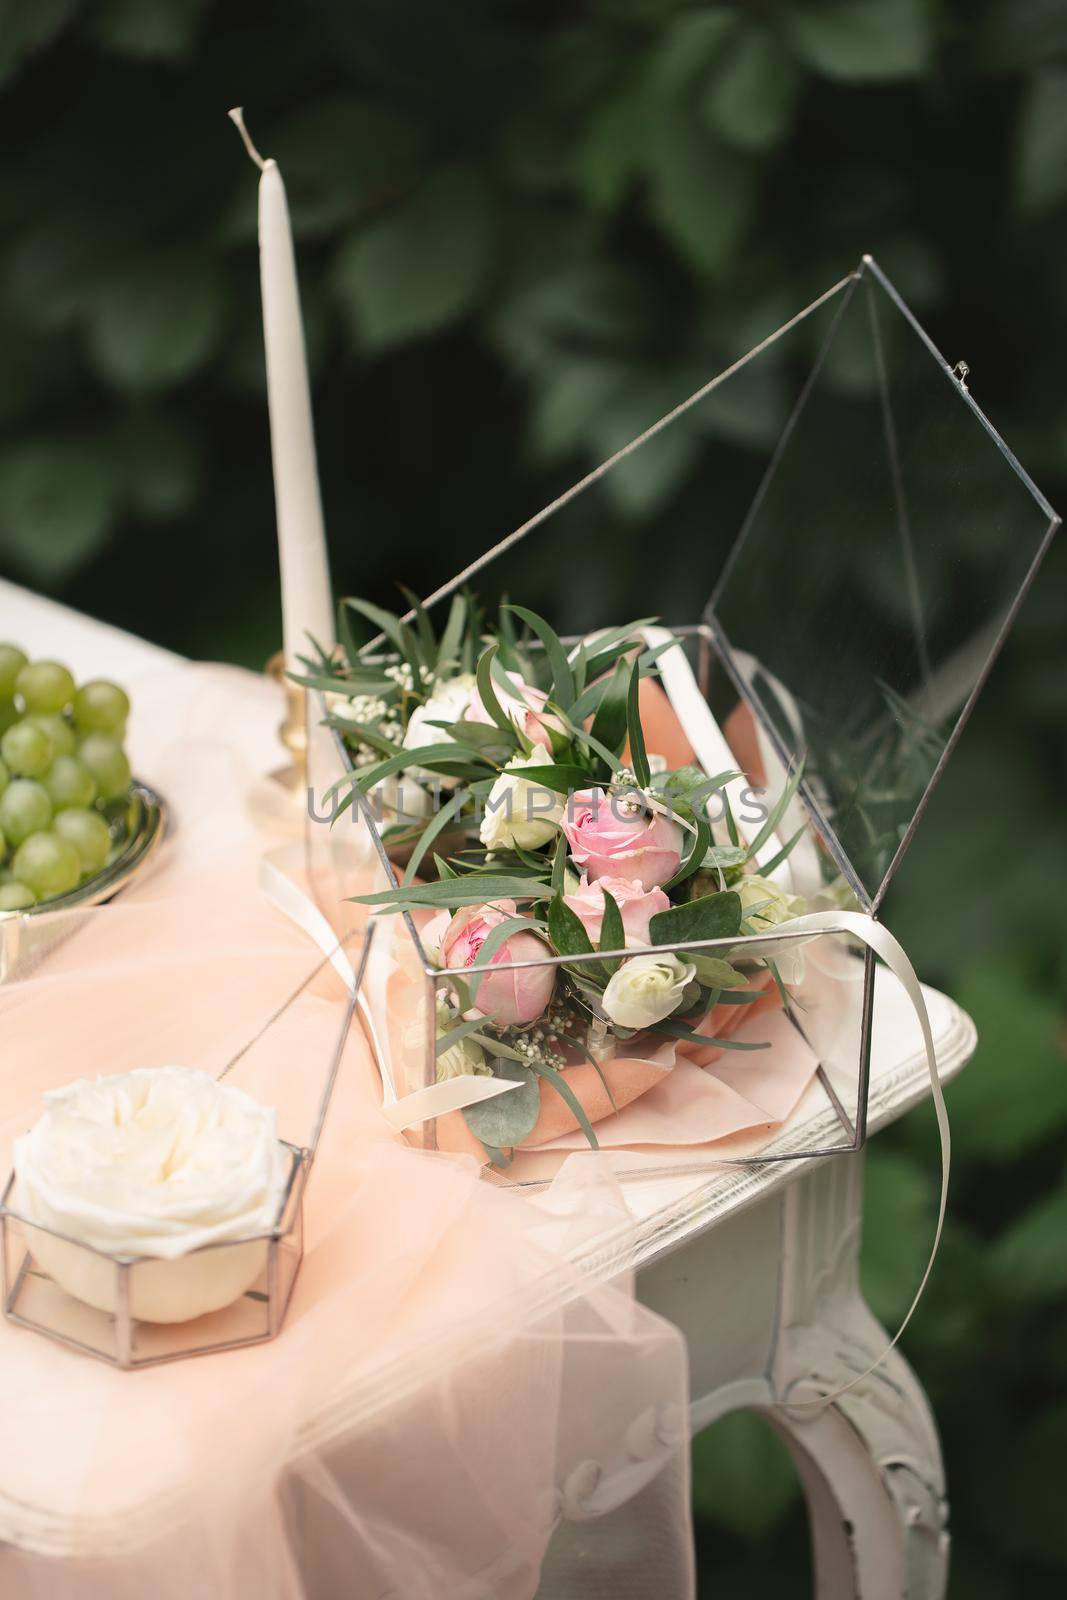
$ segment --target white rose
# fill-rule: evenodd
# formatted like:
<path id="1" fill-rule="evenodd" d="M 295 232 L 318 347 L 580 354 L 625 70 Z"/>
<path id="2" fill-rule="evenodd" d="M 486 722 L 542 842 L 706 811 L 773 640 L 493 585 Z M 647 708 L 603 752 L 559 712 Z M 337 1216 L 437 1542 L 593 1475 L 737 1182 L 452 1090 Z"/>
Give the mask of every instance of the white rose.
<path id="1" fill-rule="evenodd" d="M 784 925 L 804 913 L 807 907 L 803 897 L 791 895 L 774 882 L 757 874 L 744 875 L 733 887 L 741 898 L 743 917 L 750 921 L 752 932 L 759 934 Z M 783 983 L 794 986 L 803 980 L 804 960 L 801 940 L 782 941 L 771 947 L 763 947 L 765 957 L 774 960 Z"/>
<path id="2" fill-rule="evenodd" d="M 544 766 L 551 761 L 544 751 L 535 751 L 530 757 L 513 759 L 497 779 L 490 792 L 479 831 L 482 844 L 491 850 L 517 846 L 523 849 L 535 849 L 547 843 L 557 831 L 565 810 L 565 798 L 536 781 L 531 782 L 518 775 L 524 769 Z"/>
<path id="3" fill-rule="evenodd" d="M 440 1054 L 436 1060 L 436 1078 L 438 1082 L 457 1077 L 470 1075 L 491 1076 L 492 1070 L 487 1061 L 482 1047 L 466 1035 Z"/>
<path id="4" fill-rule="evenodd" d="M 248 1289 L 261 1272 L 268 1252 L 264 1236 L 275 1226 L 290 1169 L 289 1158 L 277 1135 L 275 1111 L 198 1070 L 172 1066 L 140 1069 L 91 1081 L 81 1080 L 45 1096 L 45 1109 L 34 1128 L 14 1144 L 17 1208 L 24 1217 L 91 1247 L 91 1251 L 37 1231 L 29 1241 L 32 1254 L 60 1286 L 82 1301 L 108 1312 L 115 1310 L 116 1272 L 103 1254 L 161 1258 L 140 1263 L 130 1273 L 131 1313 L 137 1320 L 181 1322 L 229 1304 Z M 231 1239 L 247 1243 L 189 1254 Z"/>
<path id="5" fill-rule="evenodd" d="M 732 886 L 740 896 L 743 916 L 751 919 L 756 931 L 780 925 L 803 913 L 806 904 L 801 897 L 791 895 L 774 882 L 757 874 L 747 874 Z"/>
<path id="6" fill-rule="evenodd" d="M 687 986 L 695 978 L 695 967 L 672 953 L 635 956 L 623 962 L 610 979 L 605 989 L 602 1002 L 605 1013 L 617 1025 L 631 1029 L 642 1029 L 661 1021 L 677 1008 L 682 1000 Z"/>
<path id="7" fill-rule="evenodd" d="M 412 750 L 430 745 L 454 742 L 453 737 L 447 729 L 429 725 L 434 722 L 452 723 L 465 719 L 476 685 L 474 674 L 461 674 L 438 685 L 427 701 L 415 708 L 408 723 L 402 742 L 402 748 Z M 434 773 L 416 766 L 409 770 L 422 778 L 434 778 Z M 438 780 L 444 788 L 453 785 L 457 780 L 438 776 Z"/>

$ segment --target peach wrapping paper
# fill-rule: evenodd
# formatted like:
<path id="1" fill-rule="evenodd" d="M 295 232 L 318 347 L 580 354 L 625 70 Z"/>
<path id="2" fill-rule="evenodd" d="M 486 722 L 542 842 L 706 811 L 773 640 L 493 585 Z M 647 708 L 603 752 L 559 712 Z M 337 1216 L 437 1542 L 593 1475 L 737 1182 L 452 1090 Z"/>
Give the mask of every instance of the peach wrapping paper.
<path id="1" fill-rule="evenodd" d="M 623 1196 L 602 1163 L 583 1160 L 559 1174 L 547 1209 L 480 1181 L 469 1158 L 414 1152 L 387 1130 L 363 1038 L 354 1030 L 306 1197 L 306 1256 L 283 1335 L 272 1344 L 125 1374 L 0 1323 L 0 1593 L 11 1600 L 335 1600 L 528 1600 L 535 1592 L 545 1546 L 561 1510 L 578 1519 L 632 1499 L 622 1518 L 642 1517 L 642 1537 L 622 1565 L 593 1559 L 604 1600 L 688 1600 L 692 1586 L 685 1437 L 686 1361 L 680 1334 L 634 1301 L 630 1282 L 580 1282 L 567 1256 L 582 1239 L 626 1220 Z M 320 961 L 317 951 L 254 891 L 256 858 L 269 841 L 249 822 L 242 800 L 277 707 L 251 676 L 193 670 L 134 687 L 136 768 L 177 803 L 178 832 L 159 871 L 138 892 L 90 916 L 22 982 L 0 989 L 0 1153 L 35 1119 L 43 1090 L 82 1075 L 174 1060 L 219 1071 Z M 343 1005 L 341 982 L 327 968 L 237 1062 L 227 1079 L 279 1105 L 283 1135 L 305 1137 Z M 588 1461 L 599 1463 L 601 1484 L 590 1501 Z"/>

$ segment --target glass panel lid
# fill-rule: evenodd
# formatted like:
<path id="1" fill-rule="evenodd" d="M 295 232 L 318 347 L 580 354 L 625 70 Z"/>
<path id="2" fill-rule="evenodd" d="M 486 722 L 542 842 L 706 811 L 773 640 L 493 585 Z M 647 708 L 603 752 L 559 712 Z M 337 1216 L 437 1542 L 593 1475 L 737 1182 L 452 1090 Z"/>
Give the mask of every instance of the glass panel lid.
<path id="1" fill-rule="evenodd" d="M 951 370 L 873 260 L 867 256 L 837 305 L 826 339 L 785 427 L 709 604 L 707 615 L 734 686 L 757 715 L 780 760 L 804 763 L 804 791 L 828 851 L 861 900 L 876 907 L 886 889 L 1059 519 L 973 401 L 964 364 Z"/>

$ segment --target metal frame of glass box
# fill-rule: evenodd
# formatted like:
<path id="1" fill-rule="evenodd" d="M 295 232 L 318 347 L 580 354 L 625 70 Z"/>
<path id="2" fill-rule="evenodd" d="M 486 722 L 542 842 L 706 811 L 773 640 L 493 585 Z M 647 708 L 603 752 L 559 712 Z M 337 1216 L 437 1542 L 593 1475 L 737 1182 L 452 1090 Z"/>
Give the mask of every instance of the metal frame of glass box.
<path id="1" fill-rule="evenodd" d="M 695 653 L 698 684 L 707 701 L 730 702 L 751 720 L 766 758 L 782 772 L 805 761 L 798 797 L 816 850 L 847 888 L 849 907 L 876 914 L 1060 520 L 975 403 L 963 370 L 951 369 L 876 263 L 867 255 L 852 273 L 427 598 L 433 607 L 491 565 L 667 427 L 688 426 L 726 383 L 771 378 L 801 351 L 808 368 L 800 381 L 780 392 L 781 427 L 745 517 L 700 621 L 670 630 Z M 345 855 L 310 821 L 307 830 L 309 862 L 319 904 L 333 919 L 353 919 L 344 896 L 397 885 L 397 878 L 371 808 L 357 791 L 352 811 L 362 841 Z M 860 959 L 863 987 L 855 1011 L 854 1095 L 843 1096 L 819 1064 L 841 1137 L 811 1147 L 713 1159 L 792 1159 L 858 1149 L 864 1143 L 877 961 L 867 948 Z M 433 990 L 449 980 L 429 963 L 410 915 L 392 917 L 411 947 L 405 959 L 424 982 L 423 1046 L 401 1072 L 381 1054 L 389 1007 L 380 1008 L 375 1043 L 388 1097 L 434 1082 Z M 315 694 L 309 696 L 309 795 L 321 794 L 352 766 L 342 739 L 322 725 L 325 707 Z M 822 436 L 841 430 L 840 468 L 821 473 L 809 449 L 813 416 Z M 842 399 L 833 378 L 840 367 L 869 384 L 865 399 Z M 872 607 L 871 594 L 891 595 L 899 613 L 885 622 Z M 744 939 L 676 947 L 736 953 Z M 894 776 L 901 789 L 870 795 L 882 773 Z M 436 1130 L 429 1124 L 412 1137 L 432 1147 Z M 783 584 L 785 597 L 768 625 L 768 610 Z M 850 938 L 844 927 L 825 940 Z"/>

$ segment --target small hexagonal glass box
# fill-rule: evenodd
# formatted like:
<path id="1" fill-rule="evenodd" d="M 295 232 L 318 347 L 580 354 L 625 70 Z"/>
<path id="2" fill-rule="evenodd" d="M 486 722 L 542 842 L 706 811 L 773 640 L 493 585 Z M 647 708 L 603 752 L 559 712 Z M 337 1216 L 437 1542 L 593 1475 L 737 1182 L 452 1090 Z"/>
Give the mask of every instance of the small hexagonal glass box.
<path id="1" fill-rule="evenodd" d="M 129 1003 L 129 938 L 111 936 L 131 916 L 146 938 L 158 905 L 143 908 L 84 908 L 27 916 L 22 964 L 1 989 L 8 1023 L 22 1010 L 32 1013 L 20 1034 L 21 1056 L 60 1061 L 71 1048 L 70 1014 L 94 988 L 93 1063 L 122 1063 L 130 1048 L 168 1060 L 179 1050 L 197 1078 L 211 1077 L 211 1094 L 227 1095 L 254 1124 L 256 1143 L 235 1146 L 236 1173 L 222 1168 L 222 1193 L 249 1191 L 258 1170 L 241 1164 L 261 1149 L 270 1189 L 262 1202 L 253 1189 L 255 1225 L 189 1249 L 136 1254 L 99 1248 L 91 1227 L 114 1188 L 106 1172 L 94 1167 L 88 1188 L 74 1192 L 68 1181 L 70 1167 L 63 1149 L 48 1171 L 59 1179 L 60 1215 L 86 1219 L 84 1233 L 55 1225 L 51 1203 L 29 1202 L 19 1187 L 18 1158 L 0 1199 L 4 1314 L 9 1321 L 121 1368 L 141 1367 L 270 1340 L 282 1327 L 303 1255 L 303 1198 L 354 1016 L 360 974 L 353 974 L 350 991 L 315 952 L 276 941 L 270 948 L 287 985 L 271 1000 L 272 969 L 266 991 L 238 950 L 209 963 L 218 998 L 201 991 L 206 967 L 199 956 L 160 947 L 154 990 L 144 960 L 135 969 L 133 1008 Z M 186 1102 L 145 1112 L 143 1143 L 167 1180 L 174 1167 L 178 1184 L 197 1162 L 186 1158 Z M 229 1128 L 212 1100 L 207 1141 L 217 1151 Z M 157 1227 L 165 1245 L 187 1211 L 179 1187 L 173 1223 L 168 1213 Z M 69 1092 L 94 1092 L 109 1083 L 107 1075 L 74 1083 Z M 279 1069 L 296 1074 L 273 1112 Z M 188 1068 L 146 1068 L 144 1078 Z M 41 1004 L 42 983 L 54 1000 Z M 233 1052 L 227 1062 L 217 1059 L 221 1048 Z M 190 960 L 198 981 L 189 989 Z M 81 1101 L 76 1112 L 90 1126 Z"/>

